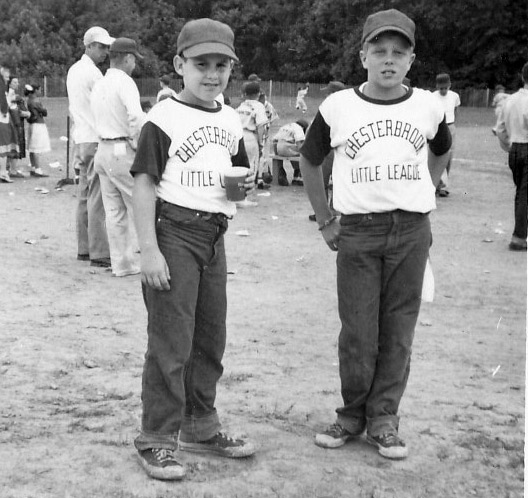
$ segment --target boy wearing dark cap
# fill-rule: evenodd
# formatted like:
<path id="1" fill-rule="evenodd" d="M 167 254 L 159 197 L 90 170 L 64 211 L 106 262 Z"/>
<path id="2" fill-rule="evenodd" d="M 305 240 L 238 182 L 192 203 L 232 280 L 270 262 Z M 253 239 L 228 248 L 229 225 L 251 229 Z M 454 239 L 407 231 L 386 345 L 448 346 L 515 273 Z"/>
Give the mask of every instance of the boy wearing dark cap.
<path id="1" fill-rule="evenodd" d="M 337 421 L 315 437 L 315 443 L 325 448 L 336 448 L 367 432 L 367 441 L 376 447 L 382 456 L 393 459 L 406 458 L 408 450 L 399 433 L 398 407 L 408 379 L 413 338 L 420 305 L 423 279 L 431 238 L 428 212 L 435 208 L 435 187 L 445 166 L 450 143 L 450 135 L 442 109 L 430 92 L 403 85 L 403 80 L 414 61 L 415 23 L 401 12 L 391 9 L 370 15 L 364 25 L 360 57 L 367 74 L 367 81 L 358 87 L 334 93 L 322 103 L 301 149 L 301 165 L 305 186 L 324 240 L 331 250 L 337 251 L 337 286 L 341 328 L 338 346 L 343 407 L 337 408 Z M 333 216 L 326 200 L 320 165 L 330 150 L 334 150 L 333 177 L 333 203 L 341 218 Z"/>
<path id="2" fill-rule="evenodd" d="M 244 439 L 230 437 L 222 430 L 215 404 L 217 383 L 223 372 L 222 360 L 226 341 L 226 285 L 227 275 L 224 240 L 229 220 L 236 212 L 235 203 L 227 199 L 223 186 L 224 178 L 233 165 L 249 167 L 240 120 L 233 108 L 217 103 L 216 97 L 226 88 L 234 62 L 238 60 L 234 50 L 234 34 L 227 25 L 210 19 L 188 21 L 180 32 L 174 64 L 177 73 L 183 77 L 184 88 L 175 99 L 161 100 L 150 112 L 140 135 L 135 161 L 131 169 L 135 179 L 133 198 L 136 226 L 140 248 L 143 292 L 148 315 L 148 344 L 143 373 L 142 394 L 143 411 L 141 432 L 135 441 L 140 463 L 150 477 L 176 481 L 184 477 L 185 469 L 177 457 L 176 450 L 210 453 L 231 458 L 247 457 L 255 452 L 253 445 Z M 254 177 L 248 170 L 245 186 L 248 191 L 254 187 Z"/>

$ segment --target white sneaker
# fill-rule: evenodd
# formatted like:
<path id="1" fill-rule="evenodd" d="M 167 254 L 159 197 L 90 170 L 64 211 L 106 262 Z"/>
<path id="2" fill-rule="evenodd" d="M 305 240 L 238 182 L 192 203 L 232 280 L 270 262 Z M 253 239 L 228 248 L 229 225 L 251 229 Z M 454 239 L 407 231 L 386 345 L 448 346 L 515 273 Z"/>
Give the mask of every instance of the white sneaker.
<path id="1" fill-rule="evenodd" d="M 240 201 L 236 202 L 237 207 L 243 208 L 248 207 L 253 207 L 258 206 L 258 203 L 254 201 L 252 201 L 246 198 L 242 201 Z"/>

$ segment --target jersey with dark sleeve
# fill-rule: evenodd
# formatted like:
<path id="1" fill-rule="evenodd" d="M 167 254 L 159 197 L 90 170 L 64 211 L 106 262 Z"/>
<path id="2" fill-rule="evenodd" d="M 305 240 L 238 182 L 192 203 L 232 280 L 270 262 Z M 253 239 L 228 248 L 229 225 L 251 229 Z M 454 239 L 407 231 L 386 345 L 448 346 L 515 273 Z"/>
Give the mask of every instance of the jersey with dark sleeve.
<path id="1" fill-rule="evenodd" d="M 155 184 L 159 183 L 166 166 L 168 158 L 168 152 L 170 147 L 171 141 L 168 135 L 156 125 L 151 122 L 147 122 L 142 128 L 138 143 L 135 159 L 130 171 L 133 176 L 137 173 L 145 173 L 150 175 L 154 178 Z M 240 166 L 249 168 L 249 163 L 243 139 L 240 139 L 237 154 L 231 158 L 232 166 Z"/>
<path id="2" fill-rule="evenodd" d="M 300 152 L 311 164 L 319 166 L 330 151 L 334 151 L 333 170 L 333 200 L 335 209 L 344 214 L 376 213 L 397 210 L 426 213 L 435 208 L 435 187 L 432 183 L 428 166 L 428 149 L 438 156 L 448 151 L 450 146 L 450 134 L 445 121 L 444 111 L 429 91 L 412 88 L 400 97 L 391 101 L 373 99 L 363 94 L 362 87 L 335 92 L 324 100 L 309 130 Z"/>
<path id="3" fill-rule="evenodd" d="M 227 200 L 224 185 L 224 176 L 228 169 L 234 166 L 250 167 L 243 141 L 243 129 L 238 115 L 235 110 L 227 106 L 220 106 L 211 109 L 189 104 L 169 97 L 157 103 L 148 114 L 148 119 L 141 132 L 134 162 L 131 168 L 131 174 L 145 173 L 153 176 L 156 187 L 156 196 L 164 201 L 184 207 L 209 212 L 222 213 L 230 217 L 236 213 L 236 203 Z"/>

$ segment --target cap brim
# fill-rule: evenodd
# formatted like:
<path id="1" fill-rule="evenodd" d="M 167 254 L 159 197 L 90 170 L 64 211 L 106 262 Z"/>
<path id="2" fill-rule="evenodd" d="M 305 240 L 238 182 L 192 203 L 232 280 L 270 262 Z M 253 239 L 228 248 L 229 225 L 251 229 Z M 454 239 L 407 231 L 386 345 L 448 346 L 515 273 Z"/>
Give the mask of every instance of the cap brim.
<path id="1" fill-rule="evenodd" d="M 182 51 L 182 55 L 186 57 L 197 57 L 202 55 L 213 54 L 220 54 L 225 55 L 236 61 L 239 60 L 235 53 L 226 45 L 219 43 L 210 42 L 212 43 L 202 43 L 191 47 Z"/>
<path id="2" fill-rule="evenodd" d="M 407 32 L 398 27 L 392 26 L 384 26 L 375 30 L 366 37 L 363 42 L 369 42 L 382 33 L 387 32 L 396 32 L 404 36 L 409 42 L 413 47 L 415 44 L 414 39 L 411 38 Z"/>
<path id="3" fill-rule="evenodd" d="M 95 43 L 94 42 L 109 46 L 112 45 L 115 40 L 115 38 L 111 37 L 98 37 L 91 42 L 91 43 Z"/>

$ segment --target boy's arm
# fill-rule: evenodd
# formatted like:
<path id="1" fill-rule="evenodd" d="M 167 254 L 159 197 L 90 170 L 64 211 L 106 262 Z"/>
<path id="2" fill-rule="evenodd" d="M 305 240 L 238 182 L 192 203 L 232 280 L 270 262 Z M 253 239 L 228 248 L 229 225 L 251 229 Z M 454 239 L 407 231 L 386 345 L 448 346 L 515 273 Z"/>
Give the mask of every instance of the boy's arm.
<path id="1" fill-rule="evenodd" d="M 164 257 L 159 249 L 155 230 L 156 210 L 156 199 L 155 184 L 153 176 L 145 173 L 137 173 L 134 178 L 133 197 L 132 195 L 135 225 L 137 233 L 141 256 L 141 260 L 142 282 L 156 290 L 170 290 L 170 276 L 169 269 Z"/>
<path id="2" fill-rule="evenodd" d="M 322 168 L 312 163 L 301 153 L 300 160 L 300 167 L 305 189 L 311 204 L 324 239 L 331 250 L 337 251 L 337 242 L 339 235 L 340 227 L 330 209 L 326 196 L 323 179 Z"/>

